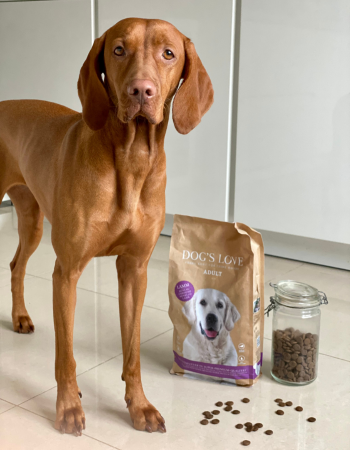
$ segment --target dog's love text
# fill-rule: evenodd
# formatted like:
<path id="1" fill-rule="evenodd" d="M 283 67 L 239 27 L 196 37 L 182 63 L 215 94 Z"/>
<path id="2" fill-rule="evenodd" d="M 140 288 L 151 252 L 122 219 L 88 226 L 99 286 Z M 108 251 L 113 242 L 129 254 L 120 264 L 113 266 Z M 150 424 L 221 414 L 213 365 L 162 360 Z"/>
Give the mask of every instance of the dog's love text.
<path id="1" fill-rule="evenodd" d="M 182 259 L 187 260 L 185 259 L 190 259 L 194 261 L 198 260 L 202 262 L 208 261 L 209 262 L 216 262 L 216 257 L 214 253 L 199 252 L 195 251 L 183 250 L 183 255 Z M 229 255 L 225 255 L 219 254 L 217 262 L 224 264 L 238 266 L 243 266 L 243 257 L 236 257 Z"/>

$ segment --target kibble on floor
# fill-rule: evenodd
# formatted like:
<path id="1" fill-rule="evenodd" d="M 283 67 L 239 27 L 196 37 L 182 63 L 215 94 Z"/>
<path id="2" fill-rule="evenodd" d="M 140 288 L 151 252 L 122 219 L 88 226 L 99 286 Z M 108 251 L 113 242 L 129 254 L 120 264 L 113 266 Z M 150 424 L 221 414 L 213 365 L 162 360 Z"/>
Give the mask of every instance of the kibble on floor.
<path id="1" fill-rule="evenodd" d="M 300 406 L 296 407 L 295 410 L 299 412 L 303 411 L 303 408 Z"/>
<path id="2" fill-rule="evenodd" d="M 220 402 L 215 403 L 215 407 L 216 406 L 220 407 L 223 406 L 223 402 L 219 401 Z"/>
<path id="3" fill-rule="evenodd" d="M 280 410 L 277 410 L 276 413 L 278 415 L 284 415 L 284 411 Z"/>
<path id="4" fill-rule="evenodd" d="M 242 445 L 245 446 L 249 446 L 251 442 L 248 440 L 244 440 L 243 442 L 242 440 Z"/>
<path id="5" fill-rule="evenodd" d="M 237 424 L 235 427 L 238 429 L 242 429 L 243 428 L 243 424 Z"/>

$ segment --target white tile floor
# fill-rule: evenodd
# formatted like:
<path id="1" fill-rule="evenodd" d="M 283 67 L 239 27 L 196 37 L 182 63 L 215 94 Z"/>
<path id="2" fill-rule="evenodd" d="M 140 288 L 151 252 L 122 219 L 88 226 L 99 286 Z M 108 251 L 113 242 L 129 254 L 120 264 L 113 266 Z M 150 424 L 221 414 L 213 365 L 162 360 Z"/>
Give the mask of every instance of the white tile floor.
<path id="1" fill-rule="evenodd" d="M 161 236 L 149 265 L 149 285 L 142 317 L 141 362 L 144 388 L 150 401 L 156 405 L 166 420 L 167 434 L 138 432 L 133 429 L 124 402 L 124 384 L 120 378 L 122 362 L 119 322 L 117 278 L 115 268 L 115 258 L 99 258 L 90 263 L 79 282 L 74 341 L 79 386 L 83 393 L 82 403 L 87 417 L 87 428 L 81 438 L 60 434 L 53 428 L 56 394 L 54 375 L 54 333 L 53 328 L 51 275 L 55 257 L 50 241 L 50 228 L 46 223 L 43 239 L 38 249 L 29 262 L 25 284 L 26 305 L 36 327 L 34 335 L 22 335 L 12 332 L 10 278 L 9 263 L 14 255 L 18 241 L 17 232 L 12 225 L 11 208 L 0 210 L 0 449 L 5 450 L 60 449 L 64 446 L 70 450 L 80 449 L 171 450 L 221 450 L 241 448 L 240 441 L 249 438 L 252 449 L 287 450 L 350 450 L 348 431 L 350 418 L 350 272 L 270 257 L 266 258 L 266 302 L 272 292 L 267 282 L 287 278 L 308 282 L 328 294 L 330 305 L 323 307 L 319 376 L 316 382 L 306 387 L 294 388 L 279 385 L 269 377 L 270 357 L 271 318 L 266 320 L 263 377 L 253 388 L 245 389 L 186 379 L 169 375 L 168 371 L 172 364 L 172 325 L 168 317 L 168 301 L 167 290 L 169 239 Z M 198 424 L 202 411 L 212 408 L 214 403 L 220 399 L 238 401 L 244 396 L 250 396 L 251 403 L 239 406 L 242 412 L 238 419 L 222 414 L 220 427 L 203 427 Z M 275 431 L 272 437 L 262 433 L 248 434 L 233 427 L 235 423 L 249 421 L 259 421 Z M 304 406 L 303 414 L 289 409 L 283 417 L 275 416 L 274 400 L 278 396 Z M 311 425 L 305 419 L 311 415 L 317 417 L 317 422 Z"/>

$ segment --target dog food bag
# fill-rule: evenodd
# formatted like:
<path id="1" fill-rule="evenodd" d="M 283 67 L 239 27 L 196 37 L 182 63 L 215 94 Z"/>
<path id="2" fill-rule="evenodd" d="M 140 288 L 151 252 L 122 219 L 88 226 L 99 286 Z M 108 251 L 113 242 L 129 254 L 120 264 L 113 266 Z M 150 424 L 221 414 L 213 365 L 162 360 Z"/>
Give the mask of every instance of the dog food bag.
<path id="1" fill-rule="evenodd" d="M 209 379 L 247 386 L 256 383 L 260 375 L 263 355 L 264 315 L 264 253 L 261 235 L 244 224 L 222 222 L 186 216 L 175 215 L 170 253 L 169 278 L 169 314 L 174 326 L 173 344 L 174 362 L 170 373 L 204 379 Z"/>

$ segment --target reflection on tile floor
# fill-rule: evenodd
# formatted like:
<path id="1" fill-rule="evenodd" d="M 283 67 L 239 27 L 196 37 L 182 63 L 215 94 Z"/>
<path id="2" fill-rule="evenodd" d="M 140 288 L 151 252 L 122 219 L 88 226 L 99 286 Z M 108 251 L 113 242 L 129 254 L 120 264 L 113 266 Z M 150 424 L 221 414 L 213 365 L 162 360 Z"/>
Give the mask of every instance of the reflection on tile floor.
<path id="1" fill-rule="evenodd" d="M 350 278 L 349 272 L 266 256 L 266 303 L 273 292 L 267 282 L 283 279 L 296 279 L 310 283 L 329 294 L 329 305 L 323 307 L 319 370 L 319 377 L 315 383 L 301 388 L 294 388 L 278 385 L 269 376 L 270 357 L 271 317 L 266 320 L 263 377 L 255 386 L 246 390 L 202 381 L 197 381 L 169 375 L 172 359 L 172 325 L 168 317 L 168 297 L 167 293 L 169 238 L 161 236 L 150 262 L 148 288 L 142 317 L 141 336 L 141 360 L 144 388 L 148 397 L 165 417 L 168 431 L 165 435 L 142 433 L 133 430 L 124 401 L 124 384 L 120 378 L 122 363 L 115 258 L 101 258 L 91 261 L 79 282 L 75 326 L 74 345 L 79 387 L 83 393 L 83 405 L 87 418 L 87 427 L 82 438 L 58 434 L 53 427 L 55 411 L 56 391 L 54 376 L 54 333 L 53 328 L 51 275 L 55 257 L 50 241 L 50 226 L 46 223 L 43 239 L 38 249 L 29 262 L 25 284 L 26 304 L 37 329 L 33 335 L 20 335 L 12 332 L 10 278 L 9 264 L 16 250 L 18 239 L 10 213 L 0 215 L 0 446 L 6 450 L 57 449 L 66 445 L 70 449 L 104 449 L 113 448 L 126 450 L 189 449 L 223 450 L 240 447 L 239 443 L 248 436 L 253 448 L 276 450 L 350 450 L 350 446 L 346 431 L 349 422 L 350 400 Z M 234 400 L 241 413 L 238 417 L 223 412 L 220 417 L 221 422 L 217 428 L 200 426 L 201 412 L 212 407 L 217 400 Z M 234 424 L 247 421 L 260 422 L 274 430 L 273 436 L 236 430 Z M 304 413 L 298 414 L 291 407 L 281 418 L 274 413 L 276 396 L 304 406 Z M 239 401 L 245 395 L 252 400 L 247 406 Z M 315 425 L 305 421 L 308 416 L 318 417 Z"/>

